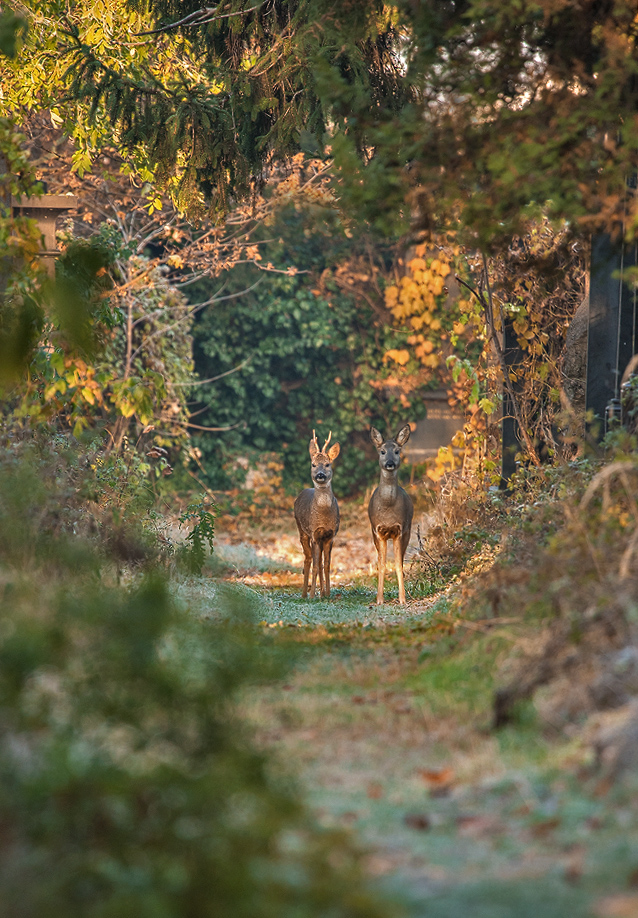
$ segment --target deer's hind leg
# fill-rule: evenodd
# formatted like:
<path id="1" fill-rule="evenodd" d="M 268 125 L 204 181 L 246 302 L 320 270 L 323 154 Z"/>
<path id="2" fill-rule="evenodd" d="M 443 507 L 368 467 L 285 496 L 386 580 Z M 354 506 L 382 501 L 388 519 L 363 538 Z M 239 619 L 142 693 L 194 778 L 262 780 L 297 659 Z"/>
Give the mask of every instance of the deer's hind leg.
<path id="1" fill-rule="evenodd" d="M 310 570 L 312 562 L 312 553 L 310 545 L 310 537 L 301 530 L 299 532 L 300 540 L 304 555 L 304 583 L 303 587 L 302 598 L 306 598 L 308 594 L 308 590 L 310 574 Z"/>

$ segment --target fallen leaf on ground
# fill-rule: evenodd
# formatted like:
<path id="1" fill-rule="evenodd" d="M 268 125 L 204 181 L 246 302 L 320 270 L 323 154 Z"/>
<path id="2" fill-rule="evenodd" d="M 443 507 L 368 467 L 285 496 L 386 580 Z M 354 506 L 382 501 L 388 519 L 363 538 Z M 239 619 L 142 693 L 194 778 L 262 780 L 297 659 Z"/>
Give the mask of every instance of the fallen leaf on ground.
<path id="1" fill-rule="evenodd" d="M 557 817 L 552 817 L 533 823 L 529 829 L 529 834 L 534 838 L 544 838 L 560 825 L 560 819 Z"/>
<path id="2" fill-rule="evenodd" d="M 412 814 L 407 814 L 404 818 L 404 824 L 410 828 L 422 831 L 428 830 L 431 826 L 431 821 L 427 814 L 423 813 L 414 813 Z"/>
<path id="3" fill-rule="evenodd" d="M 369 782 L 366 790 L 367 796 L 371 799 L 380 799 L 383 795 L 383 787 L 380 783 L 376 782 Z"/>
<path id="4" fill-rule="evenodd" d="M 450 785 L 453 781 L 454 777 L 454 773 L 453 769 L 448 767 L 440 769 L 419 769 L 417 773 L 426 783 L 432 786 Z"/>

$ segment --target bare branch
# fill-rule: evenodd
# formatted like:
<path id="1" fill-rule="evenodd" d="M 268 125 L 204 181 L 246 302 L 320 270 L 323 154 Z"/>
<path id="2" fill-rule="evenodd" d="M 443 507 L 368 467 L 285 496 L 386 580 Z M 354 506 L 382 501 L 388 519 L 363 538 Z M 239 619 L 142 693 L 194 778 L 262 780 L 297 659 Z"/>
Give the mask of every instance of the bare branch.
<path id="1" fill-rule="evenodd" d="M 236 429 L 241 426 L 245 424 L 245 421 L 240 421 L 233 425 L 226 426 L 222 427 L 213 427 L 203 426 L 187 422 L 185 426 L 199 430 L 205 431 L 216 432 L 220 432 L 232 430 Z"/>
<path id="2" fill-rule="evenodd" d="M 187 26 L 187 27 L 198 26 L 222 19 L 244 15 L 260 8 L 264 4 L 260 3 L 250 8 L 228 13 L 218 13 L 219 6 L 213 7 L 206 7 L 192 13 L 178 21 L 155 29 L 132 33 L 137 36 L 153 35 L 165 32 L 177 28 Z"/>
<path id="3" fill-rule="evenodd" d="M 173 383 L 173 387 L 192 387 L 199 386 L 213 382 L 225 377 L 240 370 L 250 362 L 255 355 L 251 354 L 236 366 L 222 373 L 210 378 L 188 383 Z"/>

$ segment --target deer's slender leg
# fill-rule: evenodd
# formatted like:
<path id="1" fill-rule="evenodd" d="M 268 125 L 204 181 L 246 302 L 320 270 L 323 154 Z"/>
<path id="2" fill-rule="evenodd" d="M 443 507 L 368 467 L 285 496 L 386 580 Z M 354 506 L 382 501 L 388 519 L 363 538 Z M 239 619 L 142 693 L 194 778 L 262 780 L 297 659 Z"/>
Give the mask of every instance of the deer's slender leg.
<path id="1" fill-rule="evenodd" d="M 320 558 L 320 547 L 318 542 L 314 541 L 312 543 L 312 580 L 310 594 L 311 600 L 315 595 L 317 575 L 319 570 Z"/>
<path id="2" fill-rule="evenodd" d="M 387 543 L 385 539 L 381 538 L 380 537 L 378 547 L 378 579 L 377 604 L 383 604 L 384 600 L 384 581 L 386 561 Z"/>
<path id="3" fill-rule="evenodd" d="M 403 569 L 403 548 L 401 535 L 399 534 L 393 538 L 395 565 L 399 591 L 399 602 L 404 605 L 406 601 L 404 582 Z"/>
<path id="4" fill-rule="evenodd" d="M 331 540 L 324 544 L 324 575 L 325 595 L 328 599 L 330 596 L 330 578 L 331 556 L 333 540 Z"/>
<path id="5" fill-rule="evenodd" d="M 318 568 L 320 595 L 323 598 L 325 594 L 324 566 L 325 550 L 325 544 L 322 540 L 319 545 Z"/>
<path id="6" fill-rule="evenodd" d="M 304 583 L 303 587 L 302 598 L 306 598 L 308 594 L 308 590 L 310 571 L 312 560 L 312 553 L 310 547 L 310 538 L 300 530 L 300 540 L 304 555 Z"/>

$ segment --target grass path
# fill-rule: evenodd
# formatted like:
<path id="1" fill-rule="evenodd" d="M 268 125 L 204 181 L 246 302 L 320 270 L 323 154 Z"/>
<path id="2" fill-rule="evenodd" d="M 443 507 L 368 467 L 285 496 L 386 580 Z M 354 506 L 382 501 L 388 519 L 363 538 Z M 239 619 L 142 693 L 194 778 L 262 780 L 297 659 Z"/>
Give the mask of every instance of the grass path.
<path id="1" fill-rule="evenodd" d="M 522 711 L 518 723 L 496 733 L 490 727 L 493 688 L 527 625 L 495 622 L 472 626 L 471 608 L 458 620 L 450 611 L 445 593 L 426 600 L 413 599 L 403 609 L 394 602 L 380 608 L 375 605 L 374 552 L 359 509 L 351 507 L 335 550 L 334 592 L 330 600 L 301 601 L 301 551 L 290 519 L 271 520 L 268 527 L 247 535 L 237 527 L 220 528 L 213 572 L 229 585 L 211 588 L 239 590 L 248 598 L 258 619 L 299 655 L 286 684 L 265 687 L 246 700 L 245 707 L 260 740 L 294 773 L 322 823 L 349 828 L 370 851 L 369 872 L 407 904 L 408 915 L 431 918 L 636 918 L 638 914 L 638 786 L 625 785 L 604 793 L 587 771 L 590 751 L 568 735 L 547 729 L 531 707 Z M 193 588 L 204 600 L 209 580 Z"/>

